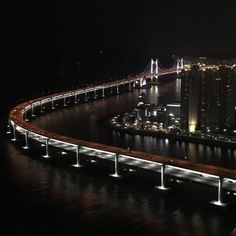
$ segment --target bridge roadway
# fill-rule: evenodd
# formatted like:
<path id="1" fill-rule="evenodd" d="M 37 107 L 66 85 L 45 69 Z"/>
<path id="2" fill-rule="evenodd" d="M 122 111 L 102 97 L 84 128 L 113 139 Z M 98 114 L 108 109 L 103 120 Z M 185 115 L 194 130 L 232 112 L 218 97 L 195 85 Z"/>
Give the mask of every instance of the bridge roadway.
<path id="1" fill-rule="evenodd" d="M 114 162 L 115 173 L 111 176 L 116 177 L 120 177 L 119 169 L 121 168 L 120 165 L 129 167 L 135 169 L 146 169 L 152 171 L 161 173 L 161 181 L 160 186 L 156 187 L 160 190 L 164 191 L 168 190 L 165 181 L 165 176 L 167 175 L 178 179 L 196 182 L 206 184 L 212 186 L 217 186 L 218 189 L 217 200 L 211 203 L 219 206 L 223 206 L 227 205 L 223 201 L 223 188 L 231 194 L 236 195 L 236 170 L 228 169 L 222 167 L 191 162 L 186 160 L 182 160 L 131 150 L 126 149 L 114 146 L 109 146 L 104 144 L 81 140 L 65 136 L 42 129 L 29 122 L 28 116 L 30 111 L 31 117 L 35 116 L 35 108 L 39 107 L 37 114 L 43 112 L 45 104 L 48 103 L 51 109 L 55 109 L 54 102 L 64 99 L 64 107 L 69 103 L 65 101 L 68 97 L 75 96 L 75 100 L 70 103 L 77 103 L 77 94 L 86 94 L 92 91 L 119 85 L 124 84 L 125 80 L 120 81 L 114 81 L 107 83 L 57 94 L 50 95 L 24 102 L 18 105 L 11 110 L 9 116 L 9 133 L 13 133 L 13 140 L 16 140 L 18 135 L 16 132 L 24 135 L 25 139 L 25 146 L 22 148 L 29 149 L 28 139 L 30 138 L 44 144 L 45 148 L 45 158 L 50 157 L 49 145 L 63 150 L 75 153 L 76 159 L 75 167 L 81 167 L 81 154 L 87 155 L 88 157 L 100 159 L 105 159 Z M 137 81 L 140 77 L 135 76 L 135 78 L 130 78 L 126 83 Z"/>

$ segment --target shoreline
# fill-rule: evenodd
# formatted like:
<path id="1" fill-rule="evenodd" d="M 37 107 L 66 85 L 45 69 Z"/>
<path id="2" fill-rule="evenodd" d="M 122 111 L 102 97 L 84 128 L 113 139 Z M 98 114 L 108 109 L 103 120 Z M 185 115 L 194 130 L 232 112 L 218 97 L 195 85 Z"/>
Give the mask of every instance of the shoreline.
<path id="1" fill-rule="evenodd" d="M 181 134 L 167 133 L 154 131 L 146 130 L 139 130 L 131 128 L 127 128 L 115 127 L 109 123 L 105 122 L 107 126 L 115 131 L 132 135 L 136 135 L 151 136 L 159 138 L 165 138 L 176 141 L 180 141 L 196 143 L 211 146 L 221 147 L 233 149 L 236 149 L 236 142 L 220 140 L 216 140 L 211 138 L 205 138 L 194 136 L 192 136 Z"/>

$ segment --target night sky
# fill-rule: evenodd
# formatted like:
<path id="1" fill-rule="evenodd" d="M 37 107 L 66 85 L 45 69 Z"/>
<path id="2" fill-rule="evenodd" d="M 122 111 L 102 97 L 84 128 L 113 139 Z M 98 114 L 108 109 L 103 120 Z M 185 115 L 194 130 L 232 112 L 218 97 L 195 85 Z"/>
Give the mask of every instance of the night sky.
<path id="1" fill-rule="evenodd" d="M 218 1 L 159 1 L 78 1 L 72 4 L 68 1 L 52 3 L 48 1 L 33 1 L 29 3 L 19 2 L 14 4 L 10 2 L 6 3 L 2 17 L 2 34 L 3 38 L 1 59 L 9 77 L 6 81 L 10 78 L 16 79 L 18 74 L 21 81 L 25 74 L 28 79 L 36 71 L 40 76 L 54 67 L 62 54 L 68 51 L 78 54 L 99 50 L 110 51 L 122 50 L 153 55 L 178 55 L 183 56 L 217 54 L 236 54 L 236 0 Z"/>
<path id="2" fill-rule="evenodd" d="M 19 42 L 32 47 L 45 47 L 54 45 L 54 47 L 77 47 L 82 50 L 86 50 L 92 48 L 122 48 L 151 53 L 162 54 L 174 53 L 185 54 L 208 52 L 225 52 L 236 53 L 236 16 L 235 12 L 236 8 L 236 4 L 235 0 L 219 1 L 166 1 L 79 1 L 73 4 L 67 1 L 53 4 L 48 1 L 38 1 L 38 4 L 32 3 L 30 5 L 23 3 L 18 3 L 18 6 L 13 4 L 7 7 L 7 19 L 3 22 L 6 28 L 7 36 L 7 41 L 14 43 Z"/>

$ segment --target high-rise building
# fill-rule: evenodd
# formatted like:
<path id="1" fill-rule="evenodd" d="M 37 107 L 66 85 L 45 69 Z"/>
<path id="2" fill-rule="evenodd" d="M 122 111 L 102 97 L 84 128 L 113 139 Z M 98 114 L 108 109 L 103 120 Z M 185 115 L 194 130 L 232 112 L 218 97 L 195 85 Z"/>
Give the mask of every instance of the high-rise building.
<path id="1" fill-rule="evenodd" d="M 200 102 L 200 97 L 202 73 L 198 69 L 198 67 L 193 67 L 191 71 L 187 72 L 183 72 L 182 76 L 181 85 L 181 128 L 188 131 L 193 132 L 197 129 L 199 118 L 200 112 L 199 114 Z"/>
<path id="2" fill-rule="evenodd" d="M 218 132 L 222 133 L 232 131 L 236 129 L 236 73 L 234 69 L 224 67 L 220 67 L 219 70 L 209 70 L 203 71 L 199 70 L 197 66 L 195 66 L 189 71 L 182 71 L 181 90 L 181 129 L 193 132 L 197 130 Z"/>

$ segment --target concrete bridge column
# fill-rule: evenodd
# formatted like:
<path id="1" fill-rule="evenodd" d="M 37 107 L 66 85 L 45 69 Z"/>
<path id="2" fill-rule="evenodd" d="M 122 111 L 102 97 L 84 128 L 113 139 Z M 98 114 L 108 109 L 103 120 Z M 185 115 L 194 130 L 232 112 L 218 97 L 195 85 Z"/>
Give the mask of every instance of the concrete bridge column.
<path id="1" fill-rule="evenodd" d="M 77 100 L 77 94 L 75 92 L 74 99 L 74 100 L 75 105 L 78 101 Z"/>
<path id="2" fill-rule="evenodd" d="M 40 103 L 40 112 L 43 113 L 43 105 L 41 100 Z"/>
<path id="3" fill-rule="evenodd" d="M 162 164 L 161 167 L 161 182 L 160 186 L 156 186 L 155 188 L 160 191 L 167 191 L 171 188 L 166 187 L 165 184 L 165 166 L 166 168 L 165 164 Z"/>
<path id="4" fill-rule="evenodd" d="M 119 154 L 116 153 L 115 155 L 115 159 L 114 166 L 115 173 L 110 175 L 110 176 L 115 178 L 119 178 L 122 176 L 120 175 L 119 174 L 119 161 L 118 163 Z"/>
<path id="5" fill-rule="evenodd" d="M 64 96 L 64 101 L 63 105 L 66 106 L 67 106 L 66 101 L 66 96 L 64 94 L 63 98 Z"/>
<path id="6" fill-rule="evenodd" d="M 118 84 L 116 88 L 117 94 L 119 94 L 119 88 Z"/>
<path id="7" fill-rule="evenodd" d="M 14 124 L 12 125 L 13 129 L 13 138 L 10 140 L 15 141 L 17 140 L 16 137 L 16 125 Z"/>
<path id="8" fill-rule="evenodd" d="M 223 177 L 219 177 L 218 182 L 218 187 L 217 200 L 212 201 L 209 203 L 218 207 L 226 207 L 227 205 L 226 203 L 222 202 L 223 193 L 222 190 L 224 179 Z"/>
<path id="9" fill-rule="evenodd" d="M 51 99 L 52 109 L 53 111 L 55 109 L 54 104 L 54 99 Z"/>
<path id="10" fill-rule="evenodd" d="M 96 94 L 96 90 L 94 90 L 94 99 L 96 99 L 97 95 Z"/>
<path id="11" fill-rule="evenodd" d="M 131 91 L 132 87 L 131 89 L 132 86 L 130 81 L 129 86 L 129 91 Z"/>
<path id="12" fill-rule="evenodd" d="M 79 94 L 77 94 L 77 102 L 79 102 L 80 101 Z"/>
<path id="13" fill-rule="evenodd" d="M 25 121 L 29 121 L 28 117 L 27 116 L 27 110 L 25 110 L 24 115 L 24 119 Z"/>
<path id="14" fill-rule="evenodd" d="M 87 101 L 88 100 L 87 97 L 87 92 L 85 92 L 84 96 L 84 100 Z"/>
<path id="15" fill-rule="evenodd" d="M 49 158 L 50 157 L 49 152 L 49 143 L 50 139 L 48 138 L 46 138 L 45 145 L 45 155 L 42 156 L 45 158 Z"/>
<path id="16" fill-rule="evenodd" d="M 9 119 L 8 122 L 8 126 L 7 124 L 8 129 L 6 133 L 9 134 L 11 133 L 11 124 Z"/>
<path id="17" fill-rule="evenodd" d="M 83 166 L 82 164 L 81 166 L 80 153 L 80 146 L 78 146 L 80 145 L 76 146 L 76 152 L 75 150 L 76 156 L 76 164 L 72 166 L 79 168 Z"/>
<path id="18" fill-rule="evenodd" d="M 105 97 L 105 90 L 103 86 L 102 91 L 102 97 Z"/>
<path id="19" fill-rule="evenodd" d="M 24 145 L 23 149 L 29 149 L 28 142 L 28 136 L 29 132 L 28 129 L 25 133 L 25 147 Z"/>
<path id="20" fill-rule="evenodd" d="M 222 190 L 223 182 L 223 178 L 219 178 L 218 183 L 218 202 L 221 203 L 222 203 Z"/>
<path id="21" fill-rule="evenodd" d="M 34 117 L 35 117 L 34 110 L 34 106 L 32 102 L 31 107 L 31 116 Z"/>

